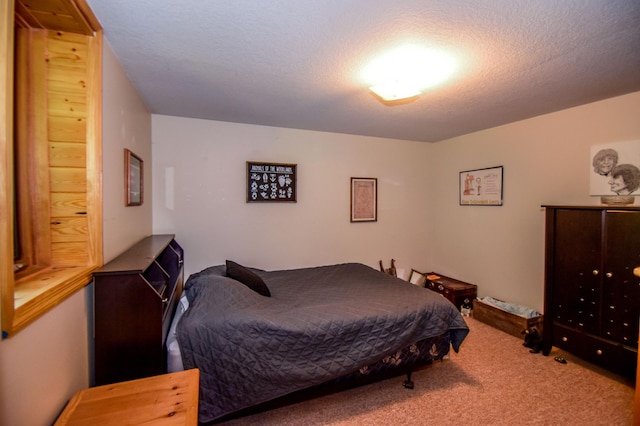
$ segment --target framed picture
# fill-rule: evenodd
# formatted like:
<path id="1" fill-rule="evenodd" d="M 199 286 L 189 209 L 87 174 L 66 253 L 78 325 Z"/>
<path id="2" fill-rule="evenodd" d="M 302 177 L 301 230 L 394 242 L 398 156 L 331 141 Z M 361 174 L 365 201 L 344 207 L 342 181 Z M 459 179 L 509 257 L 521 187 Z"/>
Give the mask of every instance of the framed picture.
<path id="1" fill-rule="evenodd" d="M 365 178 L 351 177 L 351 222 L 373 222 L 377 221 L 377 178 Z"/>
<path id="2" fill-rule="evenodd" d="M 459 173 L 459 205 L 490 206 L 503 206 L 503 166 L 496 167 L 463 171 Z"/>
<path id="3" fill-rule="evenodd" d="M 591 158 L 589 163 L 590 181 L 590 196 L 640 196 L 640 141 L 616 142 L 603 145 L 595 145 L 591 147 Z"/>
<path id="4" fill-rule="evenodd" d="M 254 162 L 247 161 L 246 192 L 246 202 L 296 202 L 296 182 L 297 164 L 292 164 Z"/>
<path id="5" fill-rule="evenodd" d="M 137 206 L 142 205 L 143 201 L 143 160 L 128 149 L 125 149 L 125 184 L 126 206 Z"/>
<path id="6" fill-rule="evenodd" d="M 426 282 L 426 278 L 424 274 L 412 268 L 411 273 L 409 278 L 409 282 L 420 287 L 424 287 Z"/>

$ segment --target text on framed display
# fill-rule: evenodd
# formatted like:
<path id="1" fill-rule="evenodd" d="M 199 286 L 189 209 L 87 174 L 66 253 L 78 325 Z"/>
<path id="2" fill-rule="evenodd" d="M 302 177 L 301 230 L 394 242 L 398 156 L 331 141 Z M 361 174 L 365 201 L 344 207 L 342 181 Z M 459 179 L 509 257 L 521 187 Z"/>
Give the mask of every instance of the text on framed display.
<path id="1" fill-rule="evenodd" d="M 296 202 L 296 174 L 297 164 L 292 164 L 254 162 L 247 161 L 247 202 Z"/>
<path id="2" fill-rule="evenodd" d="M 495 167 L 463 171 L 459 173 L 459 205 L 490 206 L 503 206 L 503 166 Z"/>

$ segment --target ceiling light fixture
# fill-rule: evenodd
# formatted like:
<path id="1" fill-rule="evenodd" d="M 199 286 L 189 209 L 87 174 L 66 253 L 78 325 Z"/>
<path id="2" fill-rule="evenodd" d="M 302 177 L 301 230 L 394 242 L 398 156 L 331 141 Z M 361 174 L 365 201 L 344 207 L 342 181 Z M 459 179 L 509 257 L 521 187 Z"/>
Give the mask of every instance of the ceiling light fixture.
<path id="1" fill-rule="evenodd" d="M 397 80 L 392 80 L 381 84 L 370 87 L 370 90 L 384 101 L 391 102 L 416 97 L 421 94 L 421 91 L 412 86 Z"/>
<path id="2" fill-rule="evenodd" d="M 397 103 L 397 101 L 414 99 L 421 94 L 424 89 L 435 86 L 449 79 L 457 67 L 451 55 L 435 50 L 413 45 L 405 45 L 390 51 L 377 58 L 368 65 L 363 72 L 363 78 L 368 84 L 371 91 L 382 101 L 386 103 Z"/>

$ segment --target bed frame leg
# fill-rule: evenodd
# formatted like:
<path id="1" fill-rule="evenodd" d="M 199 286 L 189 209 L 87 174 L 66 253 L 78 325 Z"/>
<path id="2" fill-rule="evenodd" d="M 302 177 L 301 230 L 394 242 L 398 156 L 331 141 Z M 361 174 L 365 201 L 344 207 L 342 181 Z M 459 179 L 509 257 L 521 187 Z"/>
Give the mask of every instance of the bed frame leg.
<path id="1" fill-rule="evenodd" d="M 407 374 L 407 379 L 404 381 L 403 386 L 408 389 L 414 389 L 414 383 L 411 379 L 412 371 L 408 371 Z"/>

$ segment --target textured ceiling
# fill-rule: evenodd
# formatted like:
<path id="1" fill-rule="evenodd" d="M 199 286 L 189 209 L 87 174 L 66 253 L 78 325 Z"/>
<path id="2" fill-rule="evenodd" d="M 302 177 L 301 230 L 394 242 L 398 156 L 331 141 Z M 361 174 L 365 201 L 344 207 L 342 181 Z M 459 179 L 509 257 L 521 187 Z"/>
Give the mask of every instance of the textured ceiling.
<path id="1" fill-rule="evenodd" d="M 273 0 L 87 0 L 104 29 L 105 37 L 152 113 L 233 122 L 432 142 L 571 107 L 640 90 L 640 0 Z M 458 71 L 446 82 L 423 92 L 414 102 L 391 106 L 381 104 L 371 95 L 361 75 L 364 67 L 378 55 L 405 42 L 444 50 L 458 59 Z"/>

